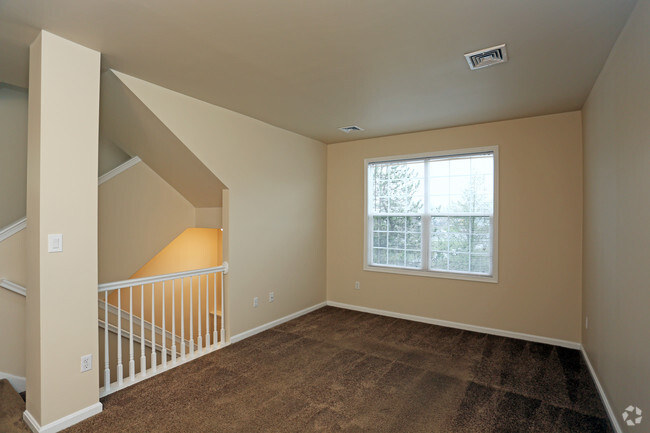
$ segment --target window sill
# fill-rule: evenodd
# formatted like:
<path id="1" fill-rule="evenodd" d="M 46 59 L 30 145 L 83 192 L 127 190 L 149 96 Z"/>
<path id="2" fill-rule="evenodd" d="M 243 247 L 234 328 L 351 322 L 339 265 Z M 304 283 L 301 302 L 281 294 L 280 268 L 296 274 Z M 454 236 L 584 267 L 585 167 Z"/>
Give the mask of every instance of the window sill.
<path id="1" fill-rule="evenodd" d="M 407 275 L 428 277 L 461 280 L 479 282 L 498 283 L 498 278 L 494 275 L 475 275 L 458 273 L 446 272 L 424 271 L 420 270 L 399 268 L 366 265 L 365 264 L 363 270 L 367 271 Z"/>

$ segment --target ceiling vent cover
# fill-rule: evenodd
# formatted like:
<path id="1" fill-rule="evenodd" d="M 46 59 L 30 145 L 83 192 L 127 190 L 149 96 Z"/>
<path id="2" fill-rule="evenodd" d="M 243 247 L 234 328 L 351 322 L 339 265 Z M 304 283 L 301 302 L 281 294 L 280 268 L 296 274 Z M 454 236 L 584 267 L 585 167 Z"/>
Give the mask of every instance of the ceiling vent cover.
<path id="1" fill-rule="evenodd" d="M 345 133 L 348 133 L 360 131 L 364 131 L 364 129 L 360 127 L 355 125 L 350 125 L 352 126 L 348 126 L 337 128 L 340 130 Z"/>
<path id="2" fill-rule="evenodd" d="M 471 70 L 479 69 L 501 63 L 507 62 L 508 60 L 505 43 L 497 46 L 492 47 L 470 53 L 464 55 Z"/>

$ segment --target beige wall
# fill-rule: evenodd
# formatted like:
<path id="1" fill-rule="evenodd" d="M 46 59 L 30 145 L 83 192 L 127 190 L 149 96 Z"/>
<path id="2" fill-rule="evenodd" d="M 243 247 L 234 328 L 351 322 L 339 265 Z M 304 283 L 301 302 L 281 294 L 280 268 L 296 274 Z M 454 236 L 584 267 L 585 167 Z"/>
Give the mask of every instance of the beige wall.
<path id="1" fill-rule="evenodd" d="M 100 136 L 99 140 L 98 157 L 98 176 L 101 176 L 112 170 L 132 158 L 125 152 L 109 140 Z"/>
<path id="2" fill-rule="evenodd" d="M 215 207 L 213 208 L 196 208 L 195 221 L 195 227 L 208 228 L 222 228 L 222 207 Z"/>
<path id="3" fill-rule="evenodd" d="M 30 84 L 28 117 L 27 234 L 26 364 L 27 388 L 27 410 L 41 426 L 99 403 L 97 366 L 89 372 L 80 373 L 80 357 L 89 354 L 98 360 L 97 330 L 97 179 L 100 53 L 43 31 L 30 47 Z M 47 235 L 60 232 L 63 236 L 63 252 L 47 253 Z M 64 340 L 65 350 L 60 349 Z"/>
<path id="4" fill-rule="evenodd" d="M 27 122 L 27 104 L 28 96 L 26 90 L 0 84 L 0 229 L 24 217 L 26 205 Z"/>
<path id="5" fill-rule="evenodd" d="M 99 281 L 102 283 L 127 279 L 139 269 L 170 242 L 186 229 L 195 225 L 195 208 L 182 196 L 144 163 L 141 162 L 99 186 Z"/>
<path id="6" fill-rule="evenodd" d="M 327 300 L 366 307 L 576 342 L 580 342 L 582 189 L 581 116 L 579 112 L 438 130 L 328 145 L 327 232 Z M 499 145 L 499 280 L 498 284 L 363 271 L 364 191 L 364 158 Z M 361 282 L 361 290 L 354 290 L 355 281 Z"/>
<path id="7" fill-rule="evenodd" d="M 650 25 L 650 1 L 640 1 L 619 38 L 584 107 L 584 161 L 585 183 L 584 212 L 584 274 L 583 315 L 589 318 L 589 327 L 583 331 L 583 344 L 615 413 L 620 414 L 630 403 L 647 411 L 650 407 L 650 317 L 649 312 L 650 300 L 648 254 L 650 242 L 650 203 L 648 196 L 650 189 L 650 88 L 648 77 L 650 66 Z M 622 426 L 624 431 L 635 431 L 632 427 Z M 644 417 L 641 431 L 648 420 Z"/>
<path id="8" fill-rule="evenodd" d="M 0 335 L 0 345 L 2 349 L 0 357 L 0 372 L 8 373 L 17 376 L 25 377 L 25 297 L 1 288 L 0 289 Z M 25 287 L 27 283 L 26 253 L 27 231 L 22 230 L 0 243 L 0 279 L 5 279 Z"/>
<path id="9" fill-rule="evenodd" d="M 153 112 L 228 188 L 228 197 L 224 196 L 224 258 L 230 262 L 226 300 L 230 322 L 230 336 L 325 301 L 325 228 L 326 152 L 324 144 L 253 119 L 122 74 L 115 73 Z M 266 300 L 268 291 L 275 291 L 275 303 L 261 302 L 258 308 L 251 307 L 254 295 Z"/>

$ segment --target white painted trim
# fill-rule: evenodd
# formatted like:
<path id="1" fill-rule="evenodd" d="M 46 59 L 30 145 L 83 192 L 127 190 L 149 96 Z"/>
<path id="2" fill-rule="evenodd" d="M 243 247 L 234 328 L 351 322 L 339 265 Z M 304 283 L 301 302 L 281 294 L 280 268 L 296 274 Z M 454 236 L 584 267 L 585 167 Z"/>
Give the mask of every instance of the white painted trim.
<path id="1" fill-rule="evenodd" d="M 123 320 L 129 320 L 130 315 L 127 311 L 120 309 L 120 315 Z M 109 314 L 116 316 L 118 309 L 116 306 L 109 304 Z M 145 330 L 151 332 L 152 324 L 145 320 L 144 323 Z M 162 337 L 162 328 L 156 325 L 155 329 L 156 335 L 157 335 Z M 140 317 L 134 314 L 133 319 L 134 323 L 139 326 L 140 321 Z M 175 335 L 174 339 L 179 345 L 183 342 L 179 335 Z M 100 309 L 104 310 L 105 304 L 103 300 L 98 300 L 99 306 Z M 166 331 L 166 338 L 170 340 L 172 339 L 172 334 L 170 331 Z M 185 340 L 185 344 L 189 347 L 189 340 Z M 99 318 L 100 323 L 104 322 Z M 198 347 L 195 343 L 195 351 L 197 347 Z M 109 325 L 109 330 L 111 329 Z M 127 335 L 128 338 L 128 332 Z"/>
<path id="2" fill-rule="evenodd" d="M 1 242 L 12 236 L 27 227 L 27 218 L 23 216 L 23 218 L 13 223 L 8 225 L 5 227 L 0 229 L 0 242 Z"/>
<path id="3" fill-rule="evenodd" d="M 376 309 L 358 306 L 332 301 L 327 301 L 327 305 L 340 308 L 380 315 L 390 317 L 420 322 L 446 327 L 500 336 L 534 342 L 564 347 L 578 350 L 582 348 L 580 343 L 516 332 L 490 328 L 431 318 Z"/>
<path id="4" fill-rule="evenodd" d="M 307 308 L 280 318 L 257 327 L 230 337 L 230 344 L 240 341 L 267 330 L 286 322 L 321 308 L 327 305 L 327 302 L 323 302 Z"/>
<path id="5" fill-rule="evenodd" d="M 0 379 L 7 379 L 14 389 L 19 393 L 26 391 L 26 377 L 16 376 L 8 373 L 0 372 Z"/>
<path id="6" fill-rule="evenodd" d="M 35 433 L 55 433 L 63 430 L 84 420 L 102 412 L 103 408 L 102 403 L 98 402 L 94 404 L 78 411 L 63 417 L 44 426 L 40 426 L 34 417 L 26 410 L 23 414 L 23 419 L 30 429 Z"/>
<path id="7" fill-rule="evenodd" d="M 115 168 L 110 171 L 99 177 L 98 182 L 98 186 L 118 175 L 137 164 L 142 160 L 137 156 L 134 157 Z"/>
<path id="8" fill-rule="evenodd" d="M 611 423 L 616 433 L 622 433 L 623 431 L 613 410 L 610 404 L 603 388 L 590 361 L 588 356 L 582 344 L 580 348 L 593 380 L 596 385 L 598 391 L 607 413 Z"/>
<path id="9" fill-rule="evenodd" d="M 118 329 L 116 325 L 109 323 L 109 327 L 108 331 L 113 334 L 117 335 Z M 121 332 L 122 338 L 130 339 L 130 334 L 128 330 L 122 329 Z M 141 336 L 134 333 L 133 338 L 134 343 L 141 343 Z M 152 343 L 149 339 L 145 338 L 145 346 L 153 350 Z M 156 352 L 162 352 L 163 349 L 162 345 L 157 343 L 155 348 Z M 105 329 L 105 322 L 99 319 L 98 324 L 99 328 Z M 176 356 L 180 356 L 181 353 L 178 349 L 176 352 Z M 169 352 L 169 356 L 173 356 L 170 348 Z"/>
<path id="10" fill-rule="evenodd" d="M 17 284 L 5 279 L 1 279 L 0 282 L 0 287 L 4 288 L 20 295 L 25 296 L 26 296 L 26 288 L 23 287 Z"/>
<path id="11" fill-rule="evenodd" d="M 170 370 L 178 366 L 191 361 L 205 355 L 228 346 L 231 343 L 219 343 L 215 345 L 213 345 L 208 349 L 203 349 L 203 352 L 199 349 L 194 352 L 194 355 L 188 354 L 185 360 L 177 358 L 176 363 L 168 362 L 166 367 L 163 367 L 162 364 L 157 364 L 157 368 L 154 372 L 153 368 L 146 369 L 146 375 L 144 376 L 140 373 L 136 373 L 134 381 L 129 376 L 125 377 L 121 386 L 118 386 L 117 382 L 110 383 L 110 390 L 108 393 L 103 386 L 99 390 L 100 399 L 110 394 L 118 391 L 154 376 Z"/>

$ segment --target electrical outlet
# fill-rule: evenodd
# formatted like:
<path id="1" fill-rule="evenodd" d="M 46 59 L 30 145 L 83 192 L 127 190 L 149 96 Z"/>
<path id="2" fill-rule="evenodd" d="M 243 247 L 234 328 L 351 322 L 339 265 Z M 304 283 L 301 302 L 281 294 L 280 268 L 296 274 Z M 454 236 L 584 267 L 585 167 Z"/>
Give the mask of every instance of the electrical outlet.
<path id="1" fill-rule="evenodd" d="M 254 297 L 253 302 L 253 307 L 258 307 L 259 303 L 259 301 L 258 297 Z"/>
<path id="2" fill-rule="evenodd" d="M 93 355 L 90 354 L 83 356 L 81 358 L 81 372 L 91 371 L 92 367 L 92 356 Z"/>
<path id="3" fill-rule="evenodd" d="M 354 289 L 359 290 L 360 290 L 360 282 L 358 281 L 356 281 L 354 287 Z"/>
<path id="4" fill-rule="evenodd" d="M 269 303 L 273 302 L 274 300 L 274 292 L 269 292 Z"/>

